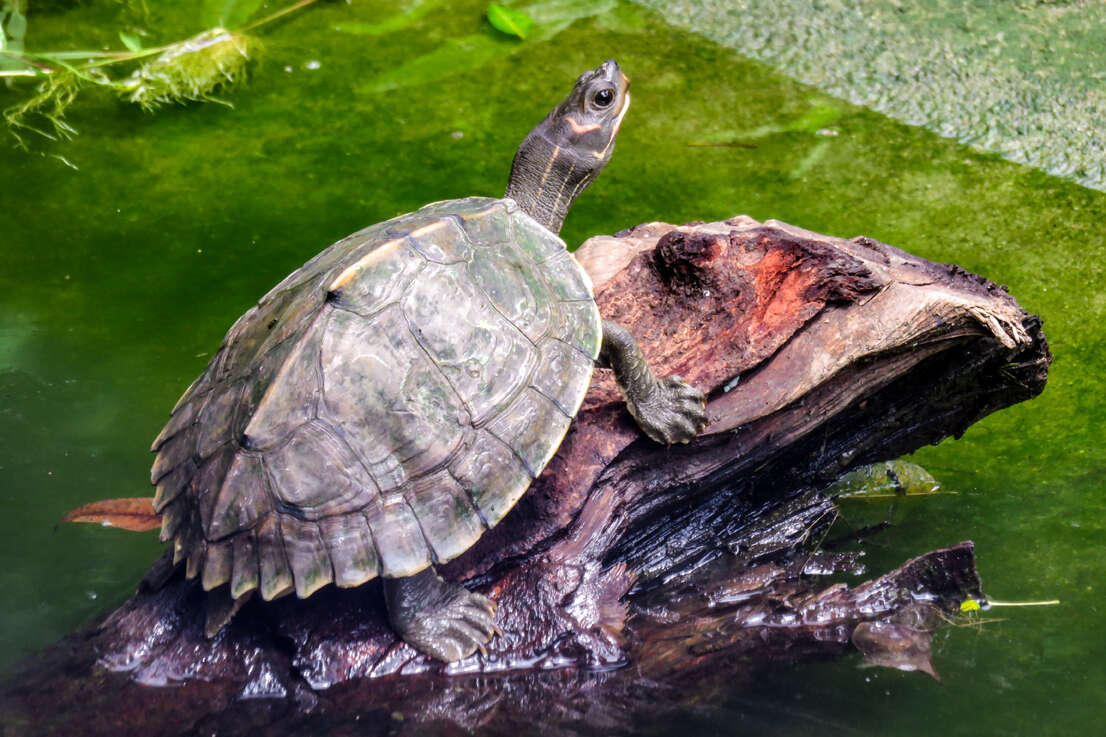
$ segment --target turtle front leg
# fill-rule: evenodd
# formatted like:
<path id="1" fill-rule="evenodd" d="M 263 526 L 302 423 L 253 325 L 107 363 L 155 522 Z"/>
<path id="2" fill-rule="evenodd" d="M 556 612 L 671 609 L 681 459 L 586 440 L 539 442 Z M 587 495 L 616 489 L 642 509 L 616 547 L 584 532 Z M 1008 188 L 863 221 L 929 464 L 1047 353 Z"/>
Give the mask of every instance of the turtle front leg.
<path id="1" fill-rule="evenodd" d="M 402 639 L 420 651 L 444 662 L 450 662 L 467 657 L 478 649 L 484 651 L 484 646 L 498 630 L 494 622 L 496 606 L 491 600 L 458 584 L 446 582 L 431 567 L 409 577 L 383 579 L 385 599 L 391 626 Z"/>
<path id="2" fill-rule="evenodd" d="M 629 411 L 645 434 L 657 442 L 667 444 L 690 442 L 706 425 L 705 398 L 702 392 L 688 384 L 680 376 L 657 377 L 648 365 L 640 348 L 628 330 L 614 322 L 603 320 L 603 336 L 599 359 L 600 365 L 612 369 L 617 383 L 623 393 Z"/>

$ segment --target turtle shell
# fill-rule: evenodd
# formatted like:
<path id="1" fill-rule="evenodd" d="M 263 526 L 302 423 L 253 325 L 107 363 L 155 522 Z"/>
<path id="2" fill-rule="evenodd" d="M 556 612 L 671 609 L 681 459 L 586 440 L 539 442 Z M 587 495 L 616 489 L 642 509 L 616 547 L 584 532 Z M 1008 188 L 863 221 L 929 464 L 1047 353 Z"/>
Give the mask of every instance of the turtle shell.
<path id="1" fill-rule="evenodd" d="M 257 587 L 266 600 L 294 591 L 303 598 L 329 582 L 348 588 L 378 576 L 403 577 L 460 555 L 510 510 L 554 454 L 585 394 L 601 341 L 601 324 L 589 280 L 559 239 L 508 200 L 472 198 L 438 203 L 365 229 L 334 244 L 281 282 L 231 327 L 214 358 L 177 404 L 154 444 L 155 509 L 163 514 L 162 540 L 172 541 L 175 561 L 186 560 L 189 577 L 201 574 L 205 590 L 229 582 L 235 598 Z"/>

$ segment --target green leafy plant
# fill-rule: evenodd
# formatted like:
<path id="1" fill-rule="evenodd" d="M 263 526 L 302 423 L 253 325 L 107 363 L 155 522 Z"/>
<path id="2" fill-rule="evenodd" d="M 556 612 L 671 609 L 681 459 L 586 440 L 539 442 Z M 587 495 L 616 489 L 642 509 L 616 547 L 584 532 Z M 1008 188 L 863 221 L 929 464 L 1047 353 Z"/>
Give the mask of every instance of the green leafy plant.
<path id="1" fill-rule="evenodd" d="M 22 133 L 33 132 L 52 140 L 71 138 L 77 131 L 65 121 L 65 113 L 84 87 L 94 86 L 110 89 L 125 100 L 152 111 L 166 104 L 219 100 L 214 94 L 244 81 L 248 64 L 261 46 L 250 31 L 318 1 L 299 0 L 251 23 L 246 22 L 259 8 L 262 0 L 205 0 L 203 17 L 212 27 L 184 40 L 144 49 L 140 37 L 120 31 L 119 38 L 125 50 L 105 51 L 28 52 L 22 45 L 26 22 L 18 6 L 22 0 L 0 0 L 0 77 L 32 76 L 40 82 L 29 98 L 3 111 L 4 120 L 20 145 L 27 149 Z"/>

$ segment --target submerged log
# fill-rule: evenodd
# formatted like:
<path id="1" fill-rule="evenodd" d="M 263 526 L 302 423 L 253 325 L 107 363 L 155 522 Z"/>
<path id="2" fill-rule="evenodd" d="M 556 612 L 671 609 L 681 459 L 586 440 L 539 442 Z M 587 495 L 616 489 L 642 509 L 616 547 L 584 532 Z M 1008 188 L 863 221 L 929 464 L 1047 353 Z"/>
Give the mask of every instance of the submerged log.
<path id="1" fill-rule="evenodd" d="M 158 591 L 143 590 L 93 628 L 67 638 L 32 661 L 4 687 L 10 734 L 60 733 L 165 735 L 262 729 L 269 735 L 332 732 L 448 734 L 461 729 L 508 735 L 542 718 L 547 733 L 627 733 L 638 720 L 660 718 L 692 691 L 700 704 L 712 689 L 730 689 L 768 664 L 860 651 L 874 663 L 927 671 L 930 634 L 964 599 L 983 597 L 969 542 L 928 554 L 857 588 L 819 583 L 819 576 L 852 569 L 853 556 L 820 552 L 817 545 L 835 516 L 833 502 L 819 491 L 843 472 L 956 435 L 992 411 L 1035 396 L 1043 388 L 1051 358 L 1037 317 L 1025 314 L 1005 289 L 957 267 L 933 264 L 868 238 L 833 239 L 783 224 L 741 218 L 679 227 L 657 222 L 586 242 L 576 254 L 592 275 L 600 311 L 631 329 L 659 374 L 677 373 L 708 393 L 710 425 L 688 446 L 664 448 L 640 436 L 606 371 L 599 373 L 560 451 L 513 512 L 443 573 L 497 600 L 502 633 L 481 653 L 447 667 L 418 654 L 388 629 L 377 581 L 354 590 L 326 589 L 304 601 L 251 602 L 215 640 L 204 639 L 202 593 L 197 582 L 177 578 Z"/>

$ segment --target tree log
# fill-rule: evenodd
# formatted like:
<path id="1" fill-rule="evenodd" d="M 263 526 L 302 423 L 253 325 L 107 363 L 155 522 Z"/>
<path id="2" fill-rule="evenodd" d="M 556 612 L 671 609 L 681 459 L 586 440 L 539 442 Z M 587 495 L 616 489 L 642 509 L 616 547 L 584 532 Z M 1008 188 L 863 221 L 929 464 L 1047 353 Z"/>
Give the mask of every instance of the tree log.
<path id="1" fill-rule="evenodd" d="M 547 734 L 628 733 L 639 720 L 662 718 L 692 693 L 700 704 L 713 689 L 730 689 L 768 664 L 842 654 L 856 648 L 874 663 L 931 672 L 927 647 L 938 621 L 970 597 L 983 597 L 969 542 L 928 554 L 855 588 L 819 583 L 820 576 L 853 568 L 854 556 L 817 549 L 835 514 L 832 500 L 819 491 L 845 471 L 957 435 L 989 412 L 1035 396 L 1044 386 L 1051 357 L 1037 317 L 1025 314 L 1005 289 L 955 266 L 937 265 L 868 238 L 837 239 L 783 224 L 740 217 L 710 224 L 648 224 L 585 242 L 576 255 L 592 276 L 601 313 L 633 331 L 658 374 L 677 373 L 707 392 L 710 425 L 688 446 L 662 447 L 640 436 L 607 371 L 600 371 L 557 456 L 509 516 L 443 573 L 497 600 L 502 633 L 482 653 L 446 667 L 398 642 L 385 621 L 378 581 L 353 590 L 325 589 L 305 601 L 251 602 L 215 640 L 205 640 L 199 583 L 178 577 L 156 592 L 143 589 L 114 613 L 28 662 L 4 687 L 5 734 L 57 733 L 166 735 L 263 730 L 267 735 L 330 732 L 447 734 L 464 730 L 515 735 L 540 715 Z M 926 605 L 904 591 L 928 594 Z"/>

